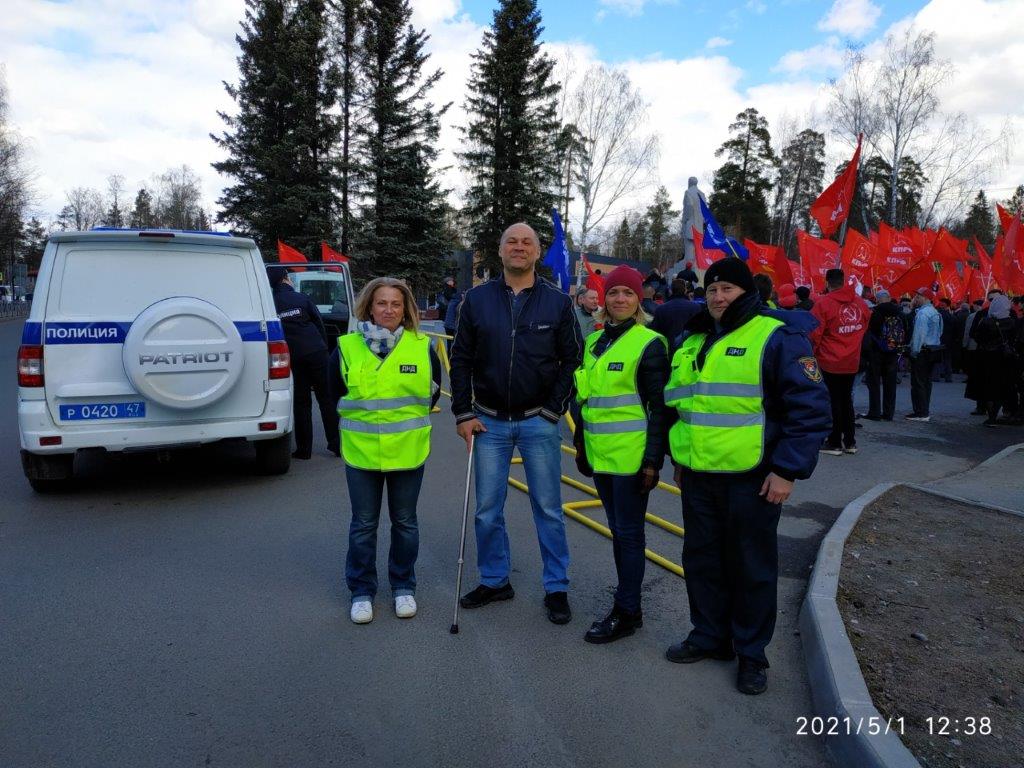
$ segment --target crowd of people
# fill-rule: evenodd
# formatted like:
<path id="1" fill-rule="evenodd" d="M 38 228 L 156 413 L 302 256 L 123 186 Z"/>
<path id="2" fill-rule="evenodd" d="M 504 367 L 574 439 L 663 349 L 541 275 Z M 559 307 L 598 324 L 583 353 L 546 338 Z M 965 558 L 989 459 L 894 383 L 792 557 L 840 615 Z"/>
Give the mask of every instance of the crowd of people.
<path id="1" fill-rule="evenodd" d="M 700 286 L 690 264 L 671 280 L 621 265 L 602 278 L 601 290 L 580 290 L 573 299 L 536 273 L 541 243 L 528 224 L 513 224 L 501 236 L 499 255 L 503 268 L 499 276 L 460 294 L 452 280 L 441 293 L 451 342 L 452 413 L 474 467 L 477 586 L 460 597 L 461 608 L 475 609 L 514 598 L 510 544 L 504 516 L 509 471 L 516 448 L 522 457 L 542 562 L 543 604 L 548 620 L 559 626 L 571 622 L 569 552 L 561 500 L 561 418 L 570 410 L 577 428 L 572 436 L 578 470 L 592 479 L 611 528 L 617 585 L 610 610 L 585 632 L 584 641 L 603 645 L 632 635 L 643 626 L 642 593 L 645 565 L 645 513 L 667 456 L 681 493 L 690 631 L 664 653 L 674 663 L 738 659 L 736 686 L 744 694 L 759 694 L 767 688 L 767 649 L 775 629 L 778 568 L 777 528 L 781 509 L 797 481 L 811 477 L 821 452 L 838 455 L 857 452 L 853 389 L 861 371 L 869 388 L 869 419 L 894 419 L 896 382 L 909 355 L 913 409 L 907 419 L 928 421 L 932 379 L 967 371 L 967 394 L 988 424 L 1019 422 L 1021 401 L 1021 307 L 996 290 L 977 306 L 953 308 L 924 291 L 897 301 L 885 292 L 859 292 L 838 269 L 826 273 L 827 290 L 821 297 L 753 274 L 742 259 L 726 258 L 711 264 Z M 310 349 L 310 373 L 295 377 L 299 459 L 309 454 L 311 390 L 337 404 L 337 435 L 329 448 L 344 455 L 351 511 L 346 572 L 354 624 L 370 624 L 377 590 L 376 541 L 385 486 L 391 523 L 388 575 L 397 617 L 410 618 L 417 613 L 415 565 L 419 546 L 417 502 L 432 438 L 430 413 L 440 394 L 441 364 L 428 336 L 421 332 L 414 296 L 404 282 L 383 276 L 367 283 L 356 301 L 357 330 L 340 338 L 321 375 L 325 351 L 314 307 L 295 296 L 283 271 L 271 271 L 278 309 L 291 349 Z M 329 442 L 334 424 L 324 412 Z"/>

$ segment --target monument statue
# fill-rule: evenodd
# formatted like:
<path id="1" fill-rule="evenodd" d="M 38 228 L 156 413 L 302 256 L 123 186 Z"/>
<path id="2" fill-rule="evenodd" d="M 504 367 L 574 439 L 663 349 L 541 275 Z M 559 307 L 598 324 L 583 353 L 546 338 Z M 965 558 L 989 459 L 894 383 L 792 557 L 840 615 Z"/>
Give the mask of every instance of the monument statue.
<path id="1" fill-rule="evenodd" d="M 684 246 L 684 261 L 695 261 L 695 249 L 693 237 L 693 227 L 699 232 L 703 232 L 704 220 L 700 205 L 701 200 L 707 201 L 704 195 L 698 188 L 698 178 L 690 177 L 688 181 L 688 188 L 684 194 L 682 210 L 682 235 Z"/>

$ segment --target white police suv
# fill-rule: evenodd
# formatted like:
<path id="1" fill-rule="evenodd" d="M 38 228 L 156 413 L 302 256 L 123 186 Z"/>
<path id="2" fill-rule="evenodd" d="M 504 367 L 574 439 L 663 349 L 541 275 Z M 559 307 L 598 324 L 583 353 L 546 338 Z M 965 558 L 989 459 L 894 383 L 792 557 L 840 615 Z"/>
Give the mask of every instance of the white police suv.
<path id="1" fill-rule="evenodd" d="M 254 241 L 225 234 L 174 231 L 100 230 L 54 234 L 46 246 L 18 356 L 18 413 L 23 469 L 34 490 L 54 490 L 72 477 L 75 452 L 82 450 L 129 451 L 204 444 L 227 439 L 243 439 L 254 443 L 258 470 L 268 475 L 287 472 L 291 455 L 292 401 L 290 359 L 262 259 Z"/>

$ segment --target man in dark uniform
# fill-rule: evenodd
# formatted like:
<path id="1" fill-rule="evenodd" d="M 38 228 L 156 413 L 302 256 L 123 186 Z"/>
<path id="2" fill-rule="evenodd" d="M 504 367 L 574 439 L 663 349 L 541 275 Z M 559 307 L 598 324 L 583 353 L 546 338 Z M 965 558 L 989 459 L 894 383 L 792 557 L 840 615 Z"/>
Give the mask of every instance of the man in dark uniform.
<path id="1" fill-rule="evenodd" d="M 292 456 L 297 459 L 310 459 L 312 446 L 311 390 L 315 393 L 323 422 L 329 449 L 335 456 L 340 456 L 337 408 L 328 394 L 327 377 L 328 356 L 326 331 L 317 307 L 308 296 L 295 290 L 284 267 L 272 266 L 267 269 L 273 292 L 275 307 L 282 324 L 291 357 L 291 365 L 294 383 L 294 410 L 296 449 Z"/>
<path id="2" fill-rule="evenodd" d="M 683 558 L 692 629 L 685 641 L 671 646 L 665 656 L 672 662 L 689 663 L 708 658 L 730 660 L 739 655 L 737 689 L 749 695 L 766 690 L 768 661 L 765 652 L 775 627 L 778 571 L 777 529 L 782 503 L 789 497 L 795 480 L 808 478 L 817 464 L 818 451 L 832 424 L 829 397 L 806 334 L 818 324 L 809 313 L 764 308 L 747 264 L 736 257 L 715 262 L 705 274 L 707 308 L 687 324 L 682 343 L 674 355 L 665 400 L 677 417 L 668 439 L 682 496 L 685 531 Z"/>

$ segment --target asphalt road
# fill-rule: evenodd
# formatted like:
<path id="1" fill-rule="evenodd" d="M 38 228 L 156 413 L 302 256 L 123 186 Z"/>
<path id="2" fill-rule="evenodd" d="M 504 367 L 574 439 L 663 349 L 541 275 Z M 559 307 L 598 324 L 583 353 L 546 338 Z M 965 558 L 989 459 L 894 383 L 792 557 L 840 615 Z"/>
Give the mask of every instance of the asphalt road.
<path id="1" fill-rule="evenodd" d="M 606 647 L 582 642 L 585 629 L 610 606 L 613 571 L 609 541 L 570 521 L 573 622 L 560 628 L 543 617 L 539 556 L 526 497 L 511 489 L 507 509 L 514 557 L 516 600 L 462 614 L 460 635 L 449 635 L 466 456 L 447 412 L 435 416 L 435 435 L 420 504 L 419 615 L 410 621 L 395 619 L 386 590 L 378 596 L 373 624 L 351 625 L 343 572 L 349 514 L 341 461 L 327 455 L 322 437 L 310 462 L 297 462 L 284 478 L 257 478 L 244 447 L 220 447 L 178 452 L 163 461 L 155 455 L 93 458 L 79 463 L 81 479 L 72 493 L 46 497 L 33 494 L 20 471 L 16 417 L 15 357 L 21 322 L 0 322 L 0 452 L 0 767 L 13 768 L 52 766 L 508 766 L 820 766 L 829 764 L 820 740 L 795 734 L 797 717 L 811 712 L 795 619 L 819 540 L 844 504 L 883 479 L 929 480 L 965 469 L 1021 437 L 1021 430 L 984 430 L 969 416 L 958 385 L 936 384 L 937 421 L 930 424 L 870 424 L 860 433 L 861 453 L 854 457 L 824 457 L 814 479 L 799 485 L 781 525 L 780 618 L 772 647 L 769 692 L 748 698 L 733 690 L 734 665 L 715 661 L 682 667 L 665 662 L 661 653 L 688 630 L 684 582 L 650 563 L 645 584 L 645 626 L 636 636 Z M 681 540 L 649 525 L 649 547 L 678 562 Z M 678 498 L 659 492 L 651 510 L 679 523 Z M 386 582 L 386 522 L 380 540 L 379 567 Z M 466 585 L 476 584 L 471 537 Z"/>

